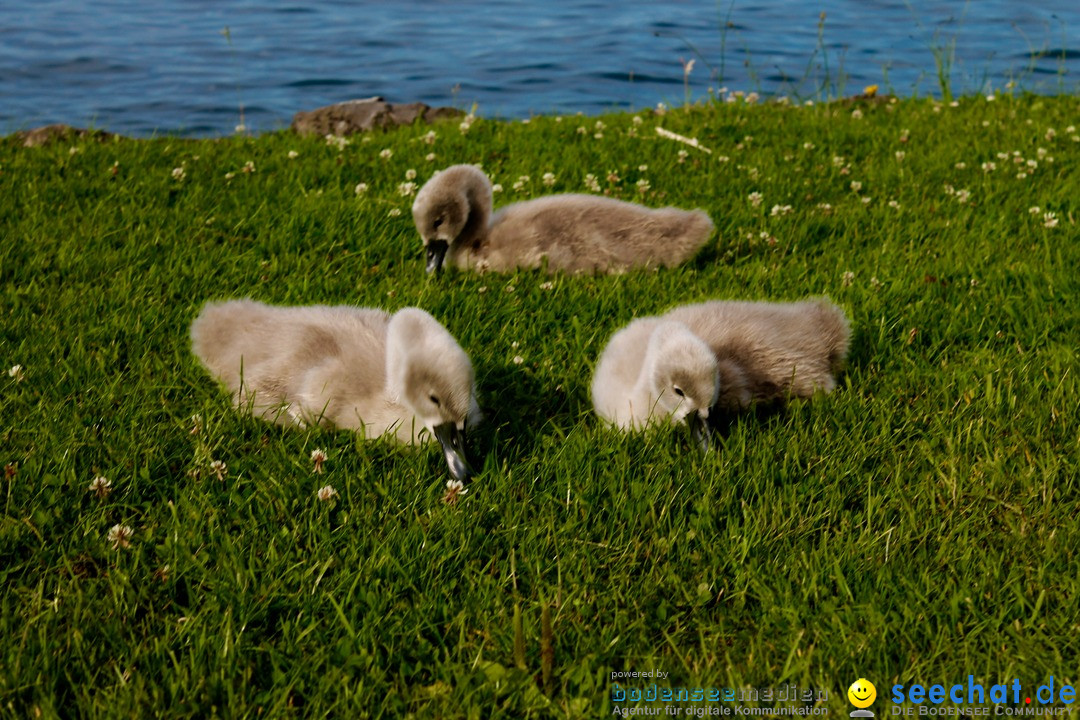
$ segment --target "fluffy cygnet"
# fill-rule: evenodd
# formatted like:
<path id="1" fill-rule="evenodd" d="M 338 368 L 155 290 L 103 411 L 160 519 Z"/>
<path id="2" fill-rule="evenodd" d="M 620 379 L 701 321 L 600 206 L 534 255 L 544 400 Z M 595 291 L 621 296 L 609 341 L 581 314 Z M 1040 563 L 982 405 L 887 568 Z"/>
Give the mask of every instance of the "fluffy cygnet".
<path id="1" fill-rule="evenodd" d="M 781 400 L 790 396 L 809 397 L 816 391 L 831 392 L 836 386 L 835 374 L 846 358 L 851 331 L 843 311 L 826 299 L 792 303 L 716 301 L 678 307 L 661 316 L 637 319 L 614 335 L 597 363 L 592 389 L 595 410 L 605 420 L 623 429 L 639 428 L 661 419 L 689 423 L 697 437 L 707 444 L 708 432 L 706 421 L 711 410 L 741 410 L 755 401 Z"/>
<path id="2" fill-rule="evenodd" d="M 492 214 L 492 183 L 482 171 L 471 165 L 454 165 L 436 174 L 420 189 L 413 206 L 413 217 L 427 252 L 427 272 L 439 271 L 445 261 L 456 267 L 498 271 L 546 266 L 549 271 L 584 272 L 620 272 L 635 267 L 676 266 L 694 255 L 712 233 L 713 223 L 704 211 L 670 208 L 654 209 L 605 197 L 579 194 L 553 195 L 505 206 Z"/>
<path id="3" fill-rule="evenodd" d="M 480 420 L 470 359 L 447 330 L 429 314 L 417 308 L 404 308 L 391 315 L 381 310 L 342 306 L 279 307 L 246 299 L 208 303 L 190 327 L 193 351 L 205 367 L 232 392 L 235 404 L 264 419 L 283 424 L 314 424 L 359 431 L 367 437 L 391 435 L 404 444 L 422 441 L 424 428 L 440 442 L 453 478 L 463 481 L 470 473 L 464 454 L 463 435 L 466 426 Z"/>

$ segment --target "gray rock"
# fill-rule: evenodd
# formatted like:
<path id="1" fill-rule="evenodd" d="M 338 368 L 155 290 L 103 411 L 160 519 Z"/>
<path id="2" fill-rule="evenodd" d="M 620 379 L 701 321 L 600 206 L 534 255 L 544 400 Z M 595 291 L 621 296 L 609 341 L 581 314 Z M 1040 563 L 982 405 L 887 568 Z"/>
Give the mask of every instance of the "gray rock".
<path id="1" fill-rule="evenodd" d="M 344 102 L 307 111 L 296 112 L 291 128 L 300 135 L 331 135 L 342 136 L 392 126 L 413 124 L 418 118 L 428 123 L 442 119 L 464 115 L 463 111 L 448 107 L 433 108 L 421 102 L 398 104 L 386 102 L 381 96 Z"/>
<path id="2" fill-rule="evenodd" d="M 35 147 L 58 141 L 69 141 L 75 139 L 92 139 L 102 141 L 116 137 L 111 133 L 99 130 L 91 130 L 73 127 L 63 124 L 50 124 L 25 131 L 21 131 L 14 134 L 21 140 L 24 147 Z"/>

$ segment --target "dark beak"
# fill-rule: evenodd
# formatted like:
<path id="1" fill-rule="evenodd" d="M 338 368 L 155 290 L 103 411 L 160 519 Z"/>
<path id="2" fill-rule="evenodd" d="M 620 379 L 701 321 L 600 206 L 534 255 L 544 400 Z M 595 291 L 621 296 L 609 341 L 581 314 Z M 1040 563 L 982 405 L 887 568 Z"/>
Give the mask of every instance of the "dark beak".
<path id="1" fill-rule="evenodd" d="M 464 435 L 452 421 L 434 427 L 434 435 L 441 445 L 451 474 L 454 479 L 464 483 L 473 473 L 465 458 Z"/>
<path id="2" fill-rule="evenodd" d="M 704 453 L 710 449 L 711 430 L 706 420 L 702 418 L 697 410 L 689 413 L 686 418 L 687 422 L 690 427 L 691 434 L 694 441 L 698 443 Z"/>
<path id="3" fill-rule="evenodd" d="M 441 272 L 444 259 L 448 249 L 448 242 L 440 240 L 432 240 L 426 245 L 427 257 L 426 273 L 437 273 Z"/>

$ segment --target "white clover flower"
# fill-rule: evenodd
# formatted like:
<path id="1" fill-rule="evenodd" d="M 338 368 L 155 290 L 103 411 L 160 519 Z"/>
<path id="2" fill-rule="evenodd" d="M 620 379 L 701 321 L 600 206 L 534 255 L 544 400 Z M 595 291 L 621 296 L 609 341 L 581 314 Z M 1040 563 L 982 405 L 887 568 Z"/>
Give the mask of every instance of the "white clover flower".
<path id="1" fill-rule="evenodd" d="M 415 169 L 411 169 L 406 170 L 405 177 L 407 181 L 411 181 L 416 179 L 417 173 Z"/>
<path id="2" fill-rule="evenodd" d="M 846 159 L 842 156 L 833 156 L 832 161 L 833 166 L 838 168 L 844 166 L 846 163 Z"/>
<path id="3" fill-rule="evenodd" d="M 842 274 L 841 281 L 842 287 L 847 287 L 851 286 L 854 280 L 855 274 L 851 271 L 846 271 Z"/>
<path id="4" fill-rule="evenodd" d="M 216 475 L 219 480 L 223 480 L 228 473 L 226 462 L 219 460 L 213 460 L 210 464 L 210 470 Z"/>
<path id="5" fill-rule="evenodd" d="M 309 457 L 314 464 L 313 472 L 318 473 L 323 473 L 323 465 L 327 459 L 327 453 L 320 448 L 314 448 Z"/>
<path id="6" fill-rule="evenodd" d="M 619 183 L 621 180 L 620 176 L 618 175 L 616 171 L 610 170 L 606 177 L 607 181 L 614 184 Z"/>
<path id="7" fill-rule="evenodd" d="M 410 196 L 414 194 L 417 188 L 416 183 L 412 182 L 406 182 L 398 185 L 398 191 L 401 196 Z"/>
<path id="8" fill-rule="evenodd" d="M 232 179 L 235 178 L 236 173 L 234 172 L 227 172 L 224 177 L 227 181 Z"/>
<path id="9" fill-rule="evenodd" d="M 343 151 L 345 147 L 349 145 L 350 141 L 344 137 L 331 134 L 325 135 L 325 140 L 327 145 L 337 147 L 338 151 Z"/>
<path id="10" fill-rule="evenodd" d="M 982 163 L 981 168 L 984 172 L 988 173 L 996 170 L 996 163 L 991 161 L 987 161 Z"/>
<path id="11" fill-rule="evenodd" d="M 861 201 L 863 205 L 868 205 L 872 202 L 872 198 L 868 196 L 862 196 L 864 197 L 860 197 L 860 201 Z"/>
<path id="12" fill-rule="evenodd" d="M 1058 219 L 1056 213 L 1052 212 L 1046 212 L 1043 217 L 1043 223 L 1044 227 L 1049 228 L 1055 228 L 1058 224 Z"/>
<path id="13" fill-rule="evenodd" d="M 650 190 L 651 186 L 649 180 L 642 178 L 637 181 L 636 185 L 638 192 L 644 195 Z"/>
<path id="14" fill-rule="evenodd" d="M 881 288 L 882 284 L 875 275 L 870 280 L 870 285 L 872 289 L 877 290 Z"/>
<path id="15" fill-rule="evenodd" d="M 747 104 L 753 104 L 757 102 L 760 98 L 758 93 L 752 91 L 746 95 L 744 99 Z"/>
<path id="16" fill-rule="evenodd" d="M 862 182 L 858 181 L 852 181 L 850 184 L 850 189 L 855 192 L 859 192 L 862 188 Z"/>
<path id="17" fill-rule="evenodd" d="M 171 174 L 174 179 L 181 181 L 185 178 L 186 174 L 184 167 L 180 166 L 172 169 Z"/>
<path id="18" fill-rule="evenodd" d="M 447 489 L 442 502 L 452 505 L 456 504 L 458 497 L 462 495 L 467 494 L 468 490 L 464 487 L 464 483 L 461 480 L 449 479 L 446 484 Z"/>
<path id="19" fill-rule="evenodd" d="M 971 197 L 971 193 L 967 188 L 957 191 L 955 198 L 957 202 L 963 203 L 967 203 Z"/>
<path id="20" fill-rule="evenodd" d="M 581 134 L 582 135 L 586 134 L 587 131 L 585 127 L 581 126 L 579 126 L 576 130 L 577 134 Z"/>
<path id="21" fill-rule="evenodd" d="M 863 115 L 862 111 L 857 108 L 851 112 L 851 117 L 854 119 L 860 119 L 864 116 Z"/>
<path id="22" fill-rule="evenodd" d="M 254 162 L 250 160 L 248 160 L 241 169 L 245 173 L 254 173 L 256 170 Z"/>
<path id="23" fill-rule="evenodd" d="M 436 154 L 434 153 L 430 153 L 425 156 L 425 160 L 428 162 L 432 162 L 436 160 Z"/>
<path id="24" fill-rule="evenodd" d="M 648 165 L 643 164 L 638 166 L 638 171 L 643 173 L 648 171 Z"/>
<path id="25" fill-rule="evenodd" d="M 436 132 L 432 130 L 428 132 L 423 136 L 423 140 L 426 144 L 431 145 L 435 143 L 437 136 Z"/>
<path id="26" fill-rule="evenodd" d="M 503 192 L 504 189 L 502 185 L 503 184 L 497 183 L 492 186 L 492 192 L 494 193 L 498 193 Z"/>
<path id="27" fill-rule="evenodd" d="M 1053 141 L 1057 134 L 1056 131 L 1052 128 L 1048 128 L 1044 136 L 1047 141 Z"/>
<path id="28" fill-rule="evenodd" d="M 689 154 L 685 149 L 680 149 L 677 154 L 678 159 L 677 162 L 680 163 L 684 163 Z"/>
<path id="29" fill-rule="evenodd" d="M 389 160 L 393 155 L 393 151 L 388 148 L 383 148 L 379 153 L 379 157 L 384 160 Z"/>
<path id="30" fill-rule="evenodd" d="M 551 291 L 554 287 L 554 283 L 551 281 L 545 281 L 538 286 L 542 290 Z"/>
<path id="31" fill-rule="evenodd" d="M 815 144 L 812 142 L 807 141 L 809 142 L 804 142 L 802 147 L 806 150 L 811 150 L 815 148 Z"/>
<path id="32" fill-rule="evenodd" d="M 758 207 L 762 205 L 763 199 L 763 194 L 757 191 L 753 191 L 748 195 L 748 199 L 750 203 L 753 207 Z"/>
<path id="33" fill-rule="evenodd" d="M 367 183 L 361 182 L 355 186 L 354 191 L 357 196 L 362 195 L 368 191 L 369 187 Z"/>
<path id="34" fill-rule="evenodd" d="M 1029 214 L 1033 215 L 1037 215 L 1041 213 L 1041 208 L 1038 206 L 1033 206 L 1028 209 Z"/>
<path id="35" fill-rule="evenodd" d="M 546 186 L 550 187 L 555 185 L 556 181 L 556 176 L 550 172 L 546 172 L 542 177 L 542 183 Z"/>
<path id="36" fill-rule="evenodd" d="M 773 205 L 769 215 L 773 217 L 790 214 L 792 211 L 792 206 L 788 205 Z"/>
<path id="37" fill-rule="evenodd" d="M 298 157 L 299 156 L 298 152 L 294 150 L 290 150 L 287 154 L 288 159 L 294 159 Z"/>
<path id="38" fill-rule="evenodd" d="M 94 477 L 89 486 L 89 491 L 93 492 L 97 498 L 103 498 L 110 494 L 112 490 L 111 482 L 103 476 L 99 475 Z"/>
<path id="39" fill-rule="evenodd" d="M 584 184 L 587 189 L 593 192 L 600 192 L 601 188 L 597 178 L 594 174 L 589 173 L 585 177 Z"/>
<path id="40" fill-rule="evenodd" d="M 402 211 L 398 208 L 392 208 L 388 213 L 388 217 L 392 217 L 396 218 L 402 215 Z"/>
<path id="41" fill-rule="evenodd" d="M 17 364 L 8 369 L 8 376 L 18 382 L 25 380 L 25 375 L 23 367 L 21 364 Z"/>
<path id="42" fill-rule="evenodd" d="M 317 493 L 318 499 L 323 502 L 329 502 L 338 496 L 338 492 L 330 485 L 327 485 L 320 488 Z"/>
<path id="43" fill-rule="evenodd" d="M 632 123 L 637 126 L 639 126 L 643 124 L 643 119 L 639 116 L 635 115 L 632 119 Z"/>
<path id="44" fill-rule="evenodd" d="M 897 210 L 901 208 L 901 206 L 899 202 L 895 200 L 891 200 L 887 203 L 890 208 L 897 209 Z"/>
<path id="45" fill-rule="evenodd" d="M 957 162 L 954 166 L 955 169 L 959 170 L 963 170 L 967 168 L 967 164 L 964 162 Z"/>
<path id="46" fill-rule="evenodd" d="M 133 529 L 126 525 L 116 524 L 110 528 L 107 535 L 107 539 L 112 545 L 114 550 L 126 549 L 130 547 L 130 542 L 133 537 Z"/>
<path id="47" fill-rule="evenodd" d="M 512 360 L 512 362 L 516 365 L 520 365 L 524 362 L 524 358 L 520 355 L 515 355 Z"/>

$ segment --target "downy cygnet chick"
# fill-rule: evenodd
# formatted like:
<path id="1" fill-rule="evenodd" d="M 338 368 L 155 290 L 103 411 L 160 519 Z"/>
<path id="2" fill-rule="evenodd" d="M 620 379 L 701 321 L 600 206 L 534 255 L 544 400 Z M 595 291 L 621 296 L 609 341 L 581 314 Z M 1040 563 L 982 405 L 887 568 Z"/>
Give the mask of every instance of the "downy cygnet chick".
<path id="1" fill-rule="evenodd" d="M 744 409 L 755 401 L 781 400 L 791 396 L 808 398 L 818 390 L 828 393 L 836 387 L 835 375 L 846 357 L 851 333 L 843 310 L 824 299 L 791 303 L 716 301 L 678 307 L 659 317 L 637 319 L 613 336 L 597 364 L 592 389 L 594 405 L 599 416 L 622 429 L 639 428 L 662 418 L 690 424 L 697 437 L 707 444 L 708 430 L 705 421 L 711 411 Z"/>
<path id="2" fill-rule="evenodd" d="M 710 217 L 701 210 L 688 211 L 675 208 L 654 209 L 605 197 L 579 194 L 552 195 L 505 206 L 492 214 L 492 183 L 482 171 L 471 165 L 454 165 L 436 174 L 420 189 L 413 206 L 413 216 L 427 253 L 427 272 L 438 272 L 446 261 L 457 268 L 502 271 L 546 265 L 549 271 L 584 272 L 620 272 L 635 267 L 676 266 L 691 257 L 706 241 L 714 228 Z"/>
<path id="3" fill-rule="evenodd" d="M 208 303 L 190 327 L 193 351 L 208 371 L 231 391 L 236 406 L 264 419 L 284 425 L 318 425 L 360 431 L 367 437 L 390 435 L 404 443 L 422 442 L 424 428 L 440 442 L 453 478 L 462 482 L 471 473 L 464 454 L 464 430 L 480 419 L 472 365 L 468 357 L 448 331 L 429 314 L 417 308 L 403 308 L 392 315 L 381 310 L 342 306 L 279 307 L 246 299 Z"/>

